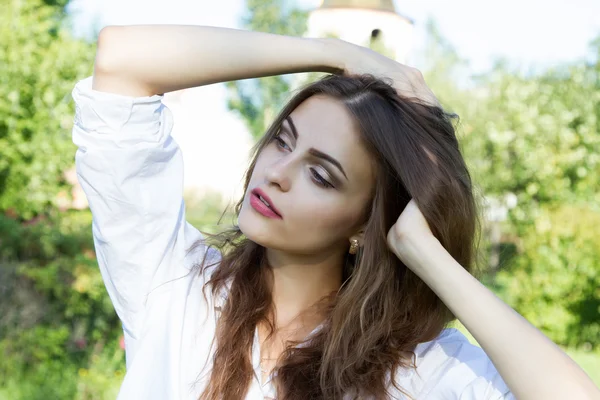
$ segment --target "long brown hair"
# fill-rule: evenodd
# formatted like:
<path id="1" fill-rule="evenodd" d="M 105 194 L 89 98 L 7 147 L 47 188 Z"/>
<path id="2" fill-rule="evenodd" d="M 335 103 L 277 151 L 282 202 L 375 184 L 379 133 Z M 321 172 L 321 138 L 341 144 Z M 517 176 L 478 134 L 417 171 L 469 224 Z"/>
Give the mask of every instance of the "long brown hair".
<path id="1" fill-rule="evenodd" d="M 389 83 L 368 75 L 350 77 L 331 75 L 311 84 L 299 92 L 283 109 L 256 147 L 245 180 L 246 190 L 260 151 L 271 141 L 285 118 L 302 102 L 314 95 L 326 95 L 343 103 L 357 122 L 363 142 L 377 164 L 376 184 L 371 204 L 367 212 L 363 245 L 356 256 L 348 255 L 343 274 L 344 283 L 338 292 L 321 305 L 327 317 L 321 328 L 300 346 L 289 346 L 277 361 L 275 383 L 280 400 L 363 398 L 387 399 L 389 382 L 403 392 L 393 379 L 399 368 L 414 368 L 414 349 L 417 344 L 434 339 L 454 317 L 433 291 L 391 252 L 386 241 L 387 233 L 410 200 L 414 198 L 434 234 L 449 253 L 468 271 L 472 269 L 478 222 L 471 179 L 460 151 L 451 116 L 440 108 L 423 104 L 417 100 L 400 96 Z M 211 245 L 222 251 L 223 257 L 206 284 L 216 297 L 226 289 L 227 297 L 218 320 L 215 339 L 217 344 L 213 359 L 210 379 L 200 399 L 244 399 L 254 372 L 250 357 L 255 330 L 260 322 L 274 328 L 267 317 L 273 305 L 268 283 L 270 269 L 265 262 L 265 249 L 245 237 L 236 226 L 231 230 L 206 238 Z M 202 271 L 208 266 L 203 261 L 200 265 Z M 241 199 L 235 207 L 239 215 Z"/>

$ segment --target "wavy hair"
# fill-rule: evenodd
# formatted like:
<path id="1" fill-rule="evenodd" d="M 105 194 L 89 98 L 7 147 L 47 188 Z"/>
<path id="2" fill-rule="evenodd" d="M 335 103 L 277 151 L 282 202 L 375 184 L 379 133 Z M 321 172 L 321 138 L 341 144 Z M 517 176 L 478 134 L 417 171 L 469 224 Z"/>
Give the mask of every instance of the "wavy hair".
<path id="1" fill-rule="evenodd" d="M 454 116 L 444 112 L 441 108 L 424 104 L 416 99 L 403 97 L 387 82 L 369 75 L 353 77 L 331 75 L 309 85 L 297 93 L 281 112 L 256 146 L 245 179 L 247 189 L 258 155 L 273 138 L 284 120 L 302 102 L 315 95 L 326 95 L 343 103 L 359 127 L 362 142 L 376 162 L 376 185 L 366 216 L 363 245 L 356 255 L 348 255 L 343 270 L 343 284 L 340 290 L 318 304 L 326 317 L 321 327 L 307 341 L 290 343 L 277 361 L 274 382 L 279 400 L 369 398 L 388 399 L 390 384 L 405 392 L 393 379 L 399 369 L 414 368 L 414 349 L 417 344 L 435 339 L 454 317 L 433 291 L 391 252 L 387 244 L 387 233 L 410 200 L 414 198 L 434 234 L 449 253 L 468 271 L 472 272 L 478 228 L 477 210 L 470 175 L 460 151 L 452 121 Z M 227 296 L 218 319 L 215 338 L 216 344 L 209 380 L 200 400 L 244 399 L 254 373 L 250 357 L 250 351 L 258 323 L 266 323 L 274 331 L 268 316 L 273 306 L 268 281 L 271 270 L 265 261 L 265 248 L 244 237 L 238 226 L 205 239 L 210 245 L 222 251 L 222 259 L 205 284 L 216 297 L 226 289 Z M 236 204 L 236 214 L 240 212 L 243 198 Z M 208 267 L 205 259 L 199 265 L 201 271 Z"/>

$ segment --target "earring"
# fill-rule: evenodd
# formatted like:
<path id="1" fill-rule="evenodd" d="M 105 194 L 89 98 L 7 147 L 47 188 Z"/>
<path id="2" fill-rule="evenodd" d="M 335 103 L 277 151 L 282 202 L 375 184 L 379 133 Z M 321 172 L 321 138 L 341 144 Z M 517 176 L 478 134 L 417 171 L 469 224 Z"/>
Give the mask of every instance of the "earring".
<path id="1" fill-rule="evenodd" d="M 352 239 L 351 241 L 351 245 L 349 251 L 350 254 L 356 254 L 358 250 L 359 246 L 359 243 L 357 239 Z"/>

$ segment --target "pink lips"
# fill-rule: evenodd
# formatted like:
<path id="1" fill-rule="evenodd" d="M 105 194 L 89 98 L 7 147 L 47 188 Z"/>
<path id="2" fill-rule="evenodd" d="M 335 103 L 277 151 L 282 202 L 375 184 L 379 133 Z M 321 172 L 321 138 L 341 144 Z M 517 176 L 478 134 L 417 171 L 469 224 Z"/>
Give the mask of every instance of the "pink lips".
<path id="1" fill-rule="evenodd" d="M 278 210 L 275 207 L 272 201 L 262 190 L 258 189 L 253 189 L 251 192 L 250 201 L 250 205 L 258 212 L 264 216 L 271 218 L 278 219 L 282 219 L 282 217 Z"/>

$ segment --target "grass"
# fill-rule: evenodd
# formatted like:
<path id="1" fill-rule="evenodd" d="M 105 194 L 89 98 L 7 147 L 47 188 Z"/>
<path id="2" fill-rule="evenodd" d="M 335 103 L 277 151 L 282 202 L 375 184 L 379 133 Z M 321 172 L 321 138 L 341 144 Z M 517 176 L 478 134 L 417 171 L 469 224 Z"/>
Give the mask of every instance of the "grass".
<path id="1" fill-rule="evenodd" d="M 600 388 L 600 352 L 590 352 L 581 350 L 573 349 L 566 349 L 567 354 L 585 371 L 595 383 Z"/>
<path id="2" fill-rule="evenodd" d="M 600 351 L 593 352 L 576 349 L 566 348 L 568 349 L 563 349 L 590 377 L 599 388 L 600 386 Z M 473 337 L 461 323 L 457 321 L 452 326 L 460 330 L 469 340 L 472 344 L 478 345 L 477 341 Z"/>

